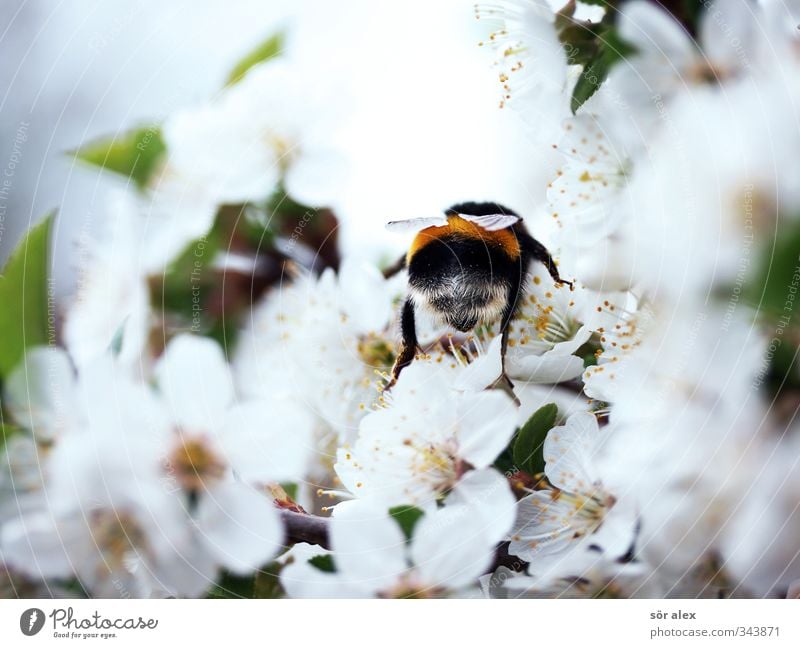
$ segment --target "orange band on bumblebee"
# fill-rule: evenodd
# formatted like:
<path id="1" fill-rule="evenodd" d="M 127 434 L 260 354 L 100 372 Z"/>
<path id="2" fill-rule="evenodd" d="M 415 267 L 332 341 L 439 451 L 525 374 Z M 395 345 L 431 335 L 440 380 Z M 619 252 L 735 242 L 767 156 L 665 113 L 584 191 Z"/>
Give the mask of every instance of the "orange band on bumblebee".
<path id="1" fill-rule="evenodd" d="M 418 232 L 411 245 L 406 258 L 408 264 L 416 253 L 431 242 L 449 236 L 457 236 L 470 239 L 480 240 L 503 249 L 508 256 L 513 259 L 519 258 L 521 253 L 520 245 L 516 235 L 510 228 L 493 231 L 489 231 L 476 224 L 454 215 L 448 215 L 448 225 L 428 227 Z"/>

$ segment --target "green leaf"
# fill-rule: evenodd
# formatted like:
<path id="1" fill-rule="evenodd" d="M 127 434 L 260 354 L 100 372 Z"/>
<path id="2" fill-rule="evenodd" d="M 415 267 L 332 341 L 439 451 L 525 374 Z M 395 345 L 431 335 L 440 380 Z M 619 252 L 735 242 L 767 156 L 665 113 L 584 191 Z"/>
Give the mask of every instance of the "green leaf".
<path id="1" fill-rule="evenodd" d="M 23 434 L 24 430 L 16 425 L 8 423 L 0 419 L 0 451 L 4 448 L 5 444 L 9 438 L 16 435 Z"/>
<path id="2" fill-rule="evenodd" d="M 280 583 L 280 572 L 284 566 L 277 562 L 273 562 L 268 565 L 257 572 L 255 577 L 254 584 L 253 598 L 266 599 L 277 599 L 285 597 L 285 593 Z"/>
<path id="3" fill-rule="evenodd" d="M 592 28 L 580 23 L 571 22 L 560 31 L 559 35 L 560 41 L 564 44 L 564 48 L 568 61 L 569 65 L 587 65 L 596 58 L 599 52 L 599 46 L 596 33 L 592 29 Z"/>
<path id="4" fill-rule="evenodd" d="M 296 501 L 298 497 L 299 488 L 297 483 L 290 483 L 282 483 L 281 486 L 286 494 L 291 500 Z"/>
<path id="5" fill-rule="evenodd" d="M 191 332 L 198 334 L 212 336 L 222 315 L 217 308 L 218 297 L 221 286 L 221 277 L 213 268 L 214 260 L 221 248 L 222 242 L 220 234 L 216 229 L 212 229 L 205 237 L 201 237 L 190 243 L 178 257 L 173 260 L 162 275 L 151 280 L 151 299 L 154 309 L 163 309 L 170 317 L 171 327 L 174 331 Z"/>
<path id="6" fill-rule="evenodd" d="M 422 510 L 413 506 L 400 505 L 389 509 L 389 513 L 400 526 L 407 540 L 410 540 L 413 534 L 413 530 L 417 523 L 424 514 Z"/>
<path id="7" fill-rule="evenodd" d="M 716 295 L 717 300 L 728 303 L 728 308 L 735 304 L 734 297 L 741 292 L 744 303 L 758 310 L 763 328 L 770 338 L 764 360 L 765 370 L 759 381 L 773 405 L 779 398 L 800 392 L 800 315 L 800 226 L 796 214 L 785 214 L 777 213 L 777 233 L 767 228 L 762 240 L 755 239 L 759 251 L 751 267 L 746 267 L 736 279 L 742 282 L 742 286 L 730 285 Z M 777 413 L 781 407 L 774 407 Z"/>
<path id="8" fill-rule="evenodd" d="M 593 96 L 605 80 L 614 64 L 622 58 L 615 53 L 603 48 L 592 62 L 585 66 L 575 86 L 571 100 L 571 108 L 574 115 L 584 103 Z"/>
<path id="9" fill-rule="evenodd" d="M 782 317 L 787 324 L 791 323 L 796 310 L 800 309 L 800 256 L 800 226 L 794 218 L 784 218 L 779 216 L 778 232 L 774 239 L 774 249 L 764 245 L 760 252 L 760 262 L 754 283 L 750 282 L 746 289 L 747 298 L 764 312 Z M 794 325 L 799 325 L 795 320 Z"/>
<path id="10" fill-rule="evenodd" d="M 598 359 L 596 353 L 590 353 L 582 356 L 581 355 L 585 369 L 591 366 L 596 366 L 598 363 Z"/>
<path id="11" fill-rule="evenodd" d="M 543 443 L 547 434 L 554 426 L 558 413 L 558 409 L 556 403 L 550 403 L 538 409 L 520 429 L 514 442 L 512 450 L 514 461 L 518 468 L 531 475 L 544 471 Z"/>
<path id="12" fill-rule="evenodd" d="M 599 352 L 602 352 L 602 346 L 600 342 L 600 336 L 595 333 L 589 340 L 575 351 L 573 355 L 580 357 L 583 361 L 585 368 L 597 364 L 597 357 Z"/>
<path id="13" fill-rule="evenodd" d="M 308 560 L 308 563 L 317 569 L 323 572 L 330 573 L 336 572 L 335 563 L 331 554 L 321 555 L 315 556 Z"/>
<path id="14" fill-rule="evenodd" d="M 280 55 L 284 45 L 285 38 L 283 32 L 278 32 L 260 44 L 239 61 L 230 72 L 225 86 L 234 85 L 244 77 L 250 69 L 258 64 Z"/>
<path id="15" fill-rule="evenodd" d="M 114 357 L 118 357 L 121 352 L 124 340 L 124 330 L 129 318 L 126 317 L 116 331 L 109 345 L 109 350 Z"/>
<path id="16" fill-rule="evenodd" d="M 167 149 L 159 126 L 152 126 L 145 128 L 139 128 L 116 136 L 102 138 L 86 145 L 73 152 L 76 158 L 86 163 L 121 175 L 132 180 L 140 190 L 146 188 L 159 166 Z"/>
<path id="17" fill-rule="evenodd" d="M 571 100 L 571 106 L 573 114 L 594 94 L 607 77 L 610 71 L 618 62 L 635 53 L 635 48 L 620 38 L 614 23 L 617 16 L 617 11 L 609 11 L 600 23 L 579 22 L 574 21 L 560 30 L 559 37 L 570 63 L 575 64 L 583 64 L 584 68 L 575 86 Z"/>
<path id="18" fill-rule="evenodd" d="M 510 447 L 506 447 L 503 451 L 494 461 L 493 466 L 499 471 L 506 475 L 510 475 L 516 472 L 518 467 L 514 462 L 512 453 Z"/>
<path id="19" fill-rule="evenodd" d="M 677 11 L 673 11 L 677 18 L 681 16 L 685 17 L 684 23 L 696 29 L 699 25 L 705 4 L 704 0 L 681 0 L 682 7 Z"/>
<path id="20" fill-rule="evenodd" d="M 54 215 L 50 214 L 42 222 L 31 228 L 12 254 L 0 277 L 0 379 L 6 376 L 22 359 L 28 347 L 46 344 L 54 338 L 55 334 L 49 314 L 48 277 L 48 268 L 50 233 Z"/>
<path id="21" fill-rule="evenodd" d="M 253 597 L 255 576 L 251 576 L 243 577 L 224 572 L 218 583 L 213 586 L 206 596 L 206 598 L 223 599 L 248 599 Z"/>
<path id="22" fill-rule="evenodd" d="M 573 114 L 576 114 L 578 110 L 597 90 L 607 74 L 608 68 L 602 73 L 603 68 L 591 63 L 584 70 L 575 85 L 571 99 L 571 109 Z"/>

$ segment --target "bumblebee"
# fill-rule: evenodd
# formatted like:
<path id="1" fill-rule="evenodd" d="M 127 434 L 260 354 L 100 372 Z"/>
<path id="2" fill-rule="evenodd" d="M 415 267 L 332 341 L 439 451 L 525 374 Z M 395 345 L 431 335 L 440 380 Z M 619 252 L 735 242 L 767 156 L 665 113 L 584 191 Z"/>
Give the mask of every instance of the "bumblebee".
<path id="1" fill-rule="evenodd" d="M 423 309 L 431 313 L 439 323 L 444 323 L 461 332 L 468 332 L 478 325 L 500 321 L 502 338 L 501 353 L 505 380 L 505 359 L 508 343 L 509 325 L 523 296 L 531 263 L 537 261 L 542 263 L 556 283 L 572 286 L 571 282 L 561 279 L 556 265 L 547 249 L 529 233 L 520 216 L 508 208 L 493 202 L 467 202 L 454 205 L 445 211 L 443 216 L 389 222 L 386 227 L 391 231 L 417 231 L 408 253 L 385 273 L 388 277 L 406 267 L 408 274 L 408 295 L 402 308 L 401 319 L 402 344 L 392 371 L 392 386 L 405 367 L 412 363 L 418 348 L 415 319 L 416 309 Z"/>

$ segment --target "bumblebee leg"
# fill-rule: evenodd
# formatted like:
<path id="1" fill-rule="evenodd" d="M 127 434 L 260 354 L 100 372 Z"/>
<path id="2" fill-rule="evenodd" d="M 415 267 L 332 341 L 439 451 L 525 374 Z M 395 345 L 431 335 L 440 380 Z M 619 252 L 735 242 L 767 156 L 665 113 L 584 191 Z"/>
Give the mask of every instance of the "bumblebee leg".
<path id="1" fill-rule="evenodd" d="M 522 282 L 523 278 L 526 274 L 525 269 L 521 268 L 520 276 L 515 276 L 509 289 L 509 299 L 502 315 L 501 322 L 501 362 L 502 372 L 500 377 L 497 382 L 504 382 L 509 389 L 513 390 L 514 385 L 506 373 L 506 359 L 510 330 L 511 322 L 517 311 L 522 294 Z"/>
<path id="2" fill-rule="evenodd" d="M 391 372 L 392 378 L 386 390 L 390 389 L 396 383 L 399 376 L 403 369 L 412 363 L 416 354 L 418 345 L 416 333 L 414 306 L 411 299 L 407 298 L 404 304 L 401 316 L 401 324 L 402 342 L 401 347 Z"/>
<path id="3" fill-rule="evenodd" d="M 526 246 L 532 258 L 540 262 L 545 266 L 553 280 L 557 283 L 562 284 L 566 284 L 573 288 L 573 282 L 562 279 L 559 274 L 558 269 L 548 250 L 538 241 L 532 237 L 527 237 Z"/>
<path id="4" fill-rule="evenodd" d="M 501 334 L 501 362 L 502 370 L 501 374 L 491 387 L 507 388 L 512 395 L 513 393 L 514 384 L 511 380 L 506 371 L 505 366 L 506 353 L 508 344 L 508 334 L 509 336 L 508 328 L 504 328 Z"/>
<path id="5" fill-rule="evenodd" d="M 387 279 L 392 277 L 398 273 L 405 268 L 406 264 L 406 256 L 405 254 L 399 258 L 399 259 L 383 270 L 383 276 Z"/>
<path id="6" fill-rule="evenodd" d="M 513 399 L 517 406 L 521 404 L 518 398 L 514 392 L 514 384 L 506 372 L 505 367 L 506 352 L 508 344 L 510 317 L 507 319 L 504 315 L 503 322 L 504 322 L 501 337 L 501 362 L 502 370 L 501 374 L 489 388 L 499 389 L 507 393 Z M 510 311 L 513 317 L 514 310 Z"/>

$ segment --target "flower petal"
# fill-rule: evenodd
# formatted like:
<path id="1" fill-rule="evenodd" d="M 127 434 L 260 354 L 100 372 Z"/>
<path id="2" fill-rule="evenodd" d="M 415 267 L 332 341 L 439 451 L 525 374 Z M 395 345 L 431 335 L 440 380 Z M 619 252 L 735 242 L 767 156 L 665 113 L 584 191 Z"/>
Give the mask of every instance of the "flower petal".
<path id="1" fill-rule="evenodd" d="M 285 176 L 285 182 L 287 193 L 299 203 L 316 207 L 335 207 L 339 201 L 347 176 L 347 158 L 334 149 L 311 145 L 304 147 L 301 143 L 299 156 L 293 161 Z"/>
<path id="2" fill-rule="evenodd" d="M 198 513 L 198 525 L 207 548 L 224 567 L 237 574 L 246 574 L 255 570 L 269 561 L 281 546 L 283 531 L 279 513 L 266 496 L 238 482 L 231 481 L 218 485 L 201 497 Z"/>
<path id="3" fill-rule="evenodd" d="M 330 524 L 331 545 L 334 551 L 336 565 L 343 579 L 349 586 L 377 593 L 390 589 L 407 570 L 406 549 L 405 538 L 397 522 L 388 515 L 384 509 L 361 502 L 353 502 L 350 506 L 337 508 Z"/>
<path id="4" fill-rule="evenodd" d="M 316 556 L 329 556 L 333 553 L 318 546 L 305 543 L 298 543 L 289 551 L 281 556 L 280 562 L 292 558 L 280 572 L 280 579 L 281 585 L 290 598 L 323 598 L 327 599 L 340 598 L 358 598 L 370 593 L 346 585 L 339 574 L 322 571 L 308 562 Z"/>
<path id="5" fill-rule="evenodd" d="M 702 16 L 700 27 L 700 40 L 703 52 L 714 68 L 723 68 L 723 74 L 727 69 L 740 67 L 756 54 L 753 47 L 753 33 L 758 22 L 757 5 L 753 6 L 740 0 L 715 0 L 706 9 Z"/>
<path id="6" fill-rule="evenodd" d="M 484 520 L 479 516 L 475 516 L 469 506 L 457 504 L 427 514 L 417 524 L 412 541 L 411 550 L 412 560 L 418 573 L 428 587 L 442 587 L 457 589 L 474 583 L 490 564 L 494 553 L 494 544 L 485 533 Z"/>
<path id="7" fill-rule="evenodd" d="M 346 258 L 343 262 L 338 274 L 339 304 L 342 310 L 355 325 L 358 332 L 363 334 L 382 331 L 387 325 L 392 315 L 392 297 L 386 289 L 386 281 L 374 265 L 357 261 L 352 258 Z"/>
<path id="8" fill-rule="evenodd" d="M 572 524 L 574 513 L 570 504 L 554 498 L 554 491 L 537 491 L 519 501 L 516 520 L 508 552 L 530 562 L 542 555 L 548 555 L 561 552 L 572 542 L 574 534 Z"/>
<path id="9" fill-rule="evenodd" d="M 166 399 L 167 405 L 175 421 L 193 432 L 200 431 L 217 432 L 223 423 L 227 407 L 232 403 L 234 392 L 229 370 L 219 344 L 210 339 L 184 334 L 176 337 L 169 344 L 156 369 L 159 386 Z"/>
<path id="10" fill-rule="evenodd" d="M 511 398 L 506 394 L 499 391 L 489 391 L 476 394 L 464 395 L 460 400 L 458 406 L 458 423 L 459 427 L 457 435 L 459 455 L 476 468 L 483 468 L 492 463 L 508 444 L 516 428 L 517 410 Z"/>
<path id="11" fill-rule="evenodd" d="M 447 499 L 447 507 L 460 504 L 467 506 L 476 518 L 482 520 L 484 534 L 493 544 L 502 541 L 512 529 L 516 515 L 516 500 L 505 477 L 493 468 L 469 471 L 456 485 Z"/>
<path id="12" fill-rule="evenodd" d="M 545 462 L 545 473 L 552 484 L 563 490 L 582 493 L 591 493 L 598 478 L 595 464 L 597 451 L 602 437 L 596 417 L 591 412 L 578 412 L 570 416 L 565 425 L 551 429 L 544 442 L 543 451 Z"/>
<path id="13" fill-rule="evenodd" d="M 4 561 L 15 569 L 33 578 L 64 578 L 72 575 L 72 565 L 66 548 L 76 541 L 91 542 L 90 538 L 82 537 L 80 525 L 60 525 L 47 513 L 37 513 L 5 523 L 0 529 L 0 544 Z"/>
<path id="14" fill-rule="evenodd" d="M 5 405 L 14 420 L 19 424 L 32 431 L 39 441 L 47 441 L 55 439 L 69 424 L 77 419 L 75 391 L 76 378 L 67 355 L 63 350 L 49 347 L 35 347 L 27 352 L 22 363 L 17 366 L 7 378 L 5 388 Z"/>
<path id="15" fill-rule="evenodd" d="M 583 360 L 573 355 L 561 355 L 546 353 L 540 356 L 530 355 L 507 358 L 507 371 L 511 377 L 533 383 L 550 384 L 571 380 L 581 375 L 584 370 Z"/>
<path id="16" fill-rule="evenodd" d="M 693 51 L 690 39 L 677 22 L 666 11 L 643 0 L 634 0 L 625 5 L 624 11 L 620 12 L 618 29 L 622 38 L 633 46 L 640 52 L 658 56 L 667 59 L 680 68 L 685 61 L 691 56 Z"/>
<path id="17" fill-rule="evenodd" d="M 282 482 L 302 480 L 312 456 L 314 420 L 301 405 L 288 400 L 270 399 L 259 401 L 251 401 L 236 405 L 229 410 L 219 443 L 230 465 L 245 482 Z"/>
<path id="18" fill-rule="evenodd" d="M 500 378 L 503 372 L 501 351 L 502 336 L 498 335 L 493 338 L 486 352 L 476 358 L 460 372 L 454 386 L 455 390 L 466 391 L 480 391 L 488 387 Z"/>

